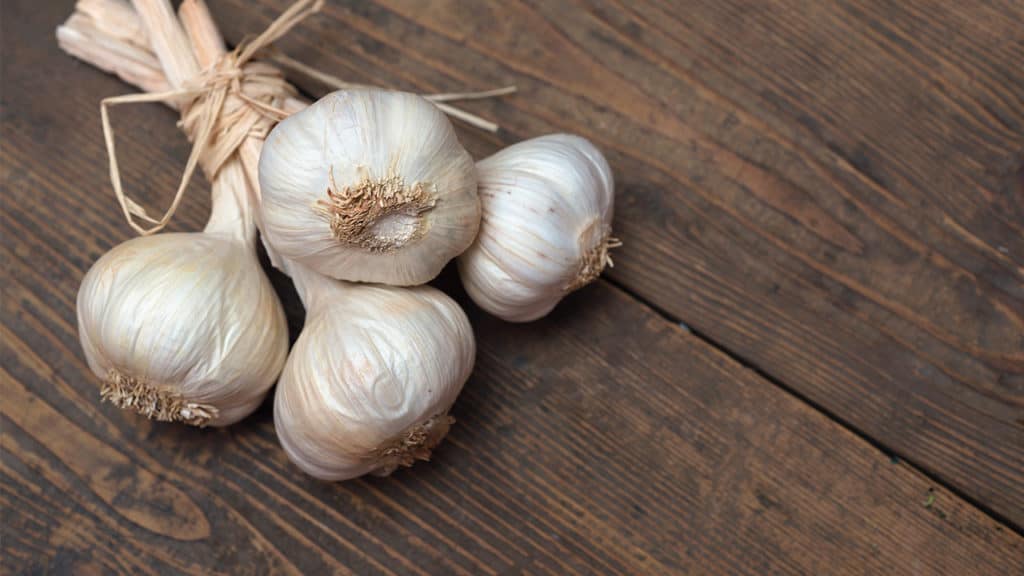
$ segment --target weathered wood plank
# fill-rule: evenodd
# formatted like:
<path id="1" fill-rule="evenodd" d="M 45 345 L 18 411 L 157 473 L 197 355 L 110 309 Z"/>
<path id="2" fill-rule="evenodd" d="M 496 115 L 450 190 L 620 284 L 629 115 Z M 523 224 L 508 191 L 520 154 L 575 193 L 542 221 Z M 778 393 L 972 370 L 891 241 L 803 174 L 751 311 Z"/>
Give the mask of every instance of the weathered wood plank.
<path id="1" fill-rule="evenodd" d="M 287 462 L 274 437 L 269 407 L 229 430 L 199 430 L 150 423 L 98 402 L 97 387 L 78 350 L 73 301 L 81 275 L 100 254 L 130 234 L 113 207 L 97 118 L 98 99 L 126 90 L 120 83 L 60 54 L 52 43 L 37 41 L 71 9 L 65 4 L 5 3 L 3 21 L 20 23 L 2 34 L 4 65 L 0 180 L 3 184 L 3 333 L 0 337 L 0 424 L 3 569 L 10 572 L 257 573 L 661 573 L 670 572 L 1015 573 L 1024 570 L 1024 539 L 905 465 L 890 459 L 823 416 L 604 282 L 573 296 L 550 318 L 536 324 L 509 326 L 469 308 L 480 343 L 479 366 L 454 410 L 458 423 L 432 462 L 387 478 L 328 485 L 305 477 Z M 119 113 L 127 184 L 157 206 L 173 188 L 187 150 L 168 112 L 152 105 Z M 199 184 L 173 227 L 194 230 L 201 225 L 208 205 Z"/>
<path id="2" fill-rule="evenodd" d="M 328 485 L 306 478 L 287 462 L 274 436 L 268 407 L 232 430 L 199 430 L 153 424 L 96 402 L 95 383 L 78 355 L 71 307 L 46 304 L 68 300 L 76 278 L 47 282 L 31 263 L 8 253 L 13 278 L 4 302 L 3 375 L 5 543 L 30 555 L 5 554 L 9 567 L 77 570 L 89 566 L 132 571 L 171 569 L 196 573 L 245 567 L 256 572 L 487 573 L 520 569 L 558 573 L 766 572 L 1011 573 L 1024 567 L 1024 540 L 905 465 L 893 461 L 817 413 L 604 284 L 572 298 L 548 322 L 511 328 L 474 311 L 481 349 L 479 367 L 454 413 L 459 423 L 433 463 L 387 478 Z M 14 252 L 40 253 L 40 245 L 73 240 L 89 231 L 72 227 L 14 239 Z M 27 188 L 14 189 L 20 205 L 33 212 Z"/>
<path id="3" fill-rule="evenodd" d="M 516 97 L 476 104 L 474 109 L 499 119 L 509 132 L 496 139 L 463 132 L 472 152 L 481 156 L 517 139 L 557 130 L 581 132 L 608 151 L 619 182 L 616 230 L 625 240 L 611 279 L 798 392 L 862 433 L 927 470 L 1018 526 L 1024 525 L 1024 70 L 1024 4 L 1017 2 L 850 1 L 498 2 L 380 0 L 374 3 L 334 3 L 311 26 L 314 32 L 284 41 L 286 50 L 305 61 L 354 80 L 428 91 L 516 83 L 522 90 Z M 224 27 L 230 41 L 264 25 L 287 1 L 269 0 L 251 17 L 234 18 Z M 237 1 L 218 3 L 214 12 L 223 17 L 243 4 Z"/>

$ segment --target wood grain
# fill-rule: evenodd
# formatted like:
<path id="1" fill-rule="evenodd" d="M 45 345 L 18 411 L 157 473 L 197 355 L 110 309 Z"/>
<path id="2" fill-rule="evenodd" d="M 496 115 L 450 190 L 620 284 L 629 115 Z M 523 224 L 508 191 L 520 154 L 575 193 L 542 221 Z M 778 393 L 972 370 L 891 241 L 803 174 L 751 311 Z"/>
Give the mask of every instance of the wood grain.
<path id="1" fill-rule="evenodd" d="M 423 91 L 518 84 L 518 96 L 474 105 L 474 110 L 500 120 L 507 132 L 495 138 L 464 131 L 464 140 L 477 157 L 522 138 L 554 131 L 581 132 L 607 151 L 618 181 L 616 233 L 625 239 L 610 279 L 900 457 L 907 458 L 1018 528 L 1024 525 L 1024 66 L 1024 3 L 1003 1 L 959 2 L 864 0 L 853 1 L 517 2 L 413 1 L 382 0 L 372 3 L 334 3 L 312 24 L 313 34 L 286 39 L 282 47 L 306 62 L 352 79 Z M 273 0 L 261 11 L 225 22 L 225 35 L 233 42 L 262 25 L 287 2 Z M 222 19 L 244 4 L 228 0 L 213 7 Z M 341 46 L 317 39 L 345 38 Z"/>
<path id="2" fill-rule="evenodd" d="M 531 325 L 506 325 L 468 306 L 480 347 L 477 369 L 455 408 L 456 425 L 432 462 L 388 477 L 328 485 L 306 477 L 287 462 L 274 436 L 269 403 L 244 423 L 226 430 L 201 430 L 152 423 L 98 402 L 97 384 L 78 350 L 74 298 L 83 273 L 101 253 L 130 236 L 110 194 L 98 120 L 98 99 L 127 90 L 119 82 L 65 56 L 45 37 L 71 11 L 70 3 L 16 2 L 4 3 L 0 180 L 3 186 L 3 333 L 0 337 L 2 566 L 9 573 L 337 573 L 341 574 L 644 573 L 948 573 L 1007 574 L 1024 572 L 1024 538 L 905 463 L 891 457 L 605 281 L 572 296 L 549 318 Z M 125 180 L 150 206 L 167 202 L 188 149 L 169 112 L 155 105 L 121 110 L 117 116 Z M 420 68 L 439 37 L 424 29 L 398 48 L 382 41 L 394 32 L 365 23 L 381 44 L 360 47 L 363 31 L 347 47 L 380 64 L 379 80 L 427 86 L 432 82 L 494 83 L 481 59 L 440 71 Z M 197 181 L 171 229 L 197 230 L 209 210 L 203 185 Z M 504 123 L 544 123 L 519 101 L 474 104 L 483 113 L 500 111 Z M 311 46 L 335 44 L 339 12 L 334 8 L 304 36 Z M 616 171 L 626 183 L 643 182 L 646 164 L 615 152 Z M 477 154 L 512 138 L 490 139 L 464 133 Z M 293 327 L 301 324 L 293 293 L 283 290 Z M 565 104 L 571 99 L 537 83 L 537 91 Z M 387 10 L 378 16 L 396 27 L 409 22 Z M 597 113 L 575 130 L 593 130 L 605 117 Z M 248 30 L 255 30 L 276 11 L 267 6 Z M 670 217 L 651 209 L 651 221 L 672 222 Z M 446 7 L 423 7 L 422 19 Z M 869 252 L 872 240 L 852 235 Z"/>

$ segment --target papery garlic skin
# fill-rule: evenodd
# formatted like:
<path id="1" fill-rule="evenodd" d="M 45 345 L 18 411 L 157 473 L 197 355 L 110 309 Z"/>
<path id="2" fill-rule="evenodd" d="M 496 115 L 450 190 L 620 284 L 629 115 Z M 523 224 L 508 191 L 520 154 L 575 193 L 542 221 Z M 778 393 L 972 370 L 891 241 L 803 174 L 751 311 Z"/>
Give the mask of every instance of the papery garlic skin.
<path id="1" fill-rule="evenodd" d="M 153 419 L 199 425 L 225 426 L 244 418 L 259 406 L 286 361 L 288 338 L 284 312 L 250 245 L 238 238 L 204 233 L 168 233 L 135 238 L 117 246 L 100 258 L 87 273 L 78 293 L 77 310 L 80 340 L 90 368 L 103 382 L 103 398 L 123 408 L 133 410 Z"/>
<path id="2" fill-rule="evenodd" d="M 495 316 L 514 322 L 531 321 L 546 315 L 566 294 L 593 281 L 610 262 L 608 250 L 620 244 L 611 236 L 614 196 L 614 182 L 610 167 L 601 152 L 586 139 L 568 134 L 553 134 L 524 141 L 504 149 L 477 164 L 479 192 L 483 209 L 482 224 L 476 241 L 458 260 L 460 275 L 468 293 L 475 303 Z"/>
<path id="3" fill-rule="evenodd" d="M 472 158 L 460 144 L 447 117 L 430 102 L 413 94 L 375 89 L 353 89 L 331 93 L 277 125 L 267 139 L 260 157 L 259 174 L 263 200 L 261 208 L 264 235 L 280 254 L 324 275 L 343 280 L 417 286 L 434 278 L 448 261 L 464 251 L 473 241 L 480 223 L 480 207 Z"/>
<path id="4" fill-rule="evenodd" d="M 473 369 L 476 348 L 470 323 L 459 305 L 433 287 L 401 288 L 330 282 L 308 302 L 307 322 L 290 354 L 275 393 L 274 421 L 278 436 L 289 458 L 309 475 L 331 481 L 348 479 L 371 473 L 385 476 L 401 465 L 428 459 L 432 448 L 444 437 L 452 420 L 447 414 Z"/>

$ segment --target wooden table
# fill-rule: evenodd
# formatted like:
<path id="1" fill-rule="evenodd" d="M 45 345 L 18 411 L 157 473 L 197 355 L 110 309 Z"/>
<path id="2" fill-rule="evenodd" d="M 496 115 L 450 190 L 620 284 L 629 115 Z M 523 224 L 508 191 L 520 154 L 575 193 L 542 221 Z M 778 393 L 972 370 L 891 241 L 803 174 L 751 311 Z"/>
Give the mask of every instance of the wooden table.
<path id="1" fill-rule="evenodd" d="M 460 126 L 460 136 L 476 158 L 527 137 L 560 130 L 584 134 L 606 151 L 617 178 L 616 232 L 625 242 L 606 278 L 568 298 L 550 317 L 532 324 L 512 326 L 489 317 L 469 303 L 449 274 L 442 283 L 465 305 L 479 337 L 478 365 L 453 411 L 458 422 L 432 461 L 384 478 L 329 484 L 307 478 L 288 462 L 275 439 L 270 403 L 240 425 L 220 431 L 155 424 L 102 403 L 78 346 L 74 299 L 82 275 L 103 252 L 131 236 L 111 195 L 98 118 L 98 100 L 131 89 L 58 51 L 52 30 L 71 12 L 72 1 L 12 0 L 3 4 L 3 176 L 2 507 L 3 572 L 25 573 L 614 573 L 867 573 L 1024 574 L 1024 51 L 1024 4 L 1018 0 L 772 0 L 456 2 L 334 2 L 280 45 L 295 58 L 351 80 L 425 92 L 518 85 L 519 95 L 466 106 L 504 126 L 496 137 Z M 152 206 L 166 205 L 188 151 L 172 113 L 153 104 L 116 111 L 126 184 Z M 229 43 L 263 29 L 288 0 L 211 2 Z M 208 209 L 204 182 L 196 182 L 171 229 L 200 229 Z M 285 278 L 274 276 L 297 330 L 302 312 Z"/>

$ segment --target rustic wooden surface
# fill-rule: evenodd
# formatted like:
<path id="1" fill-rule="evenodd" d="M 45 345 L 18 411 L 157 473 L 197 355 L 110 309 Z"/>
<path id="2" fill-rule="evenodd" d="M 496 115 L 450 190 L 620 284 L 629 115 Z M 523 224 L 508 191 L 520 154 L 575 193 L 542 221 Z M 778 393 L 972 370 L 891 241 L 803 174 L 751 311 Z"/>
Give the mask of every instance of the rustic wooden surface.
<path id="1" fill-rule="evenodd" d="M 940 2 L 726 1 L 703 2 L 615 2 L 439 3 L 427 11 L 414 1 L 338 7 L 313 24 L 316 34 L 291 38 L 283 46 L 304 61 L 360 79 L 429 91 L 453 85 L 491 86 L 514 82 L 524 90 L 520 96 L 481 106 L 509 129 L 499 143 L 555 130 L 579 131 L 608 152 L 618 178 L 616 230 L 627 240 L 610 279 L 842 421 L 1021 527 L 1024 523 L 1024 177 L 1024 2 Z M 234 40 L 265 22 L 284 1 L 252 16 L 232 20 L 225 33 Z M 489 154 L 496 143 L 469 134 L 471 152 Z M 216 13 L 224 17 L 246 2 L 219 2 Z M 343 47 L 316 40 L 332 34 L 346 39 Z"/>
<path id="2" fill-rule="evenodd" d="M 0 164 L 3 188 L 2 478 L 0 494 L 4 573 L 186 572 L 307 573 L 1019 573 L 1024 572 L 1024 145 L 1024 6 L 1011 0 L 961 8 L 957 2 L 774 2 L 586 3 L 338 2 L 281 45 L 296 57 L 353 80 L 426 91 L 518 84 L 520 95 L 471 107 L 507 127 L 498 137 L 459 131 L 478 158 L 518 139 L 556 130 L 579 132 L 605 148 L 619 181 L 616 228 L 625 240 L 610 278 L 574 295 L 542 322 L 512 326 L 485 316 L 447 281 L 466 305 L 479 339 L 478 366 L 453 412 L 459 421 L 433 461 L 388 477 L 329 485 L 306 478 L 289 464 L 275 441 L 269 405 L 228 431 L 155 425 L 101 403 L 78 347 L 73 306 L 79 280 L 96 257 L 130 235 L 111 198 L 98 123 L 98 99 L 127 91 L 123 84 L 58 52 L 51 30 L 71 12 L 71 1 L 3 3 Z M 188 150 L 170 111 L 152 105 L 117 112 L 126 185 L 156 207 L 166 202 Z M 211 2 L 230 42 L 265 26 L 287 0 Z M 172 228 L 193 231 L 204 222 L 208 203 L 198 182 Z M 296 329 L 302 314 L 284 279 L 277 277 Z"/>

